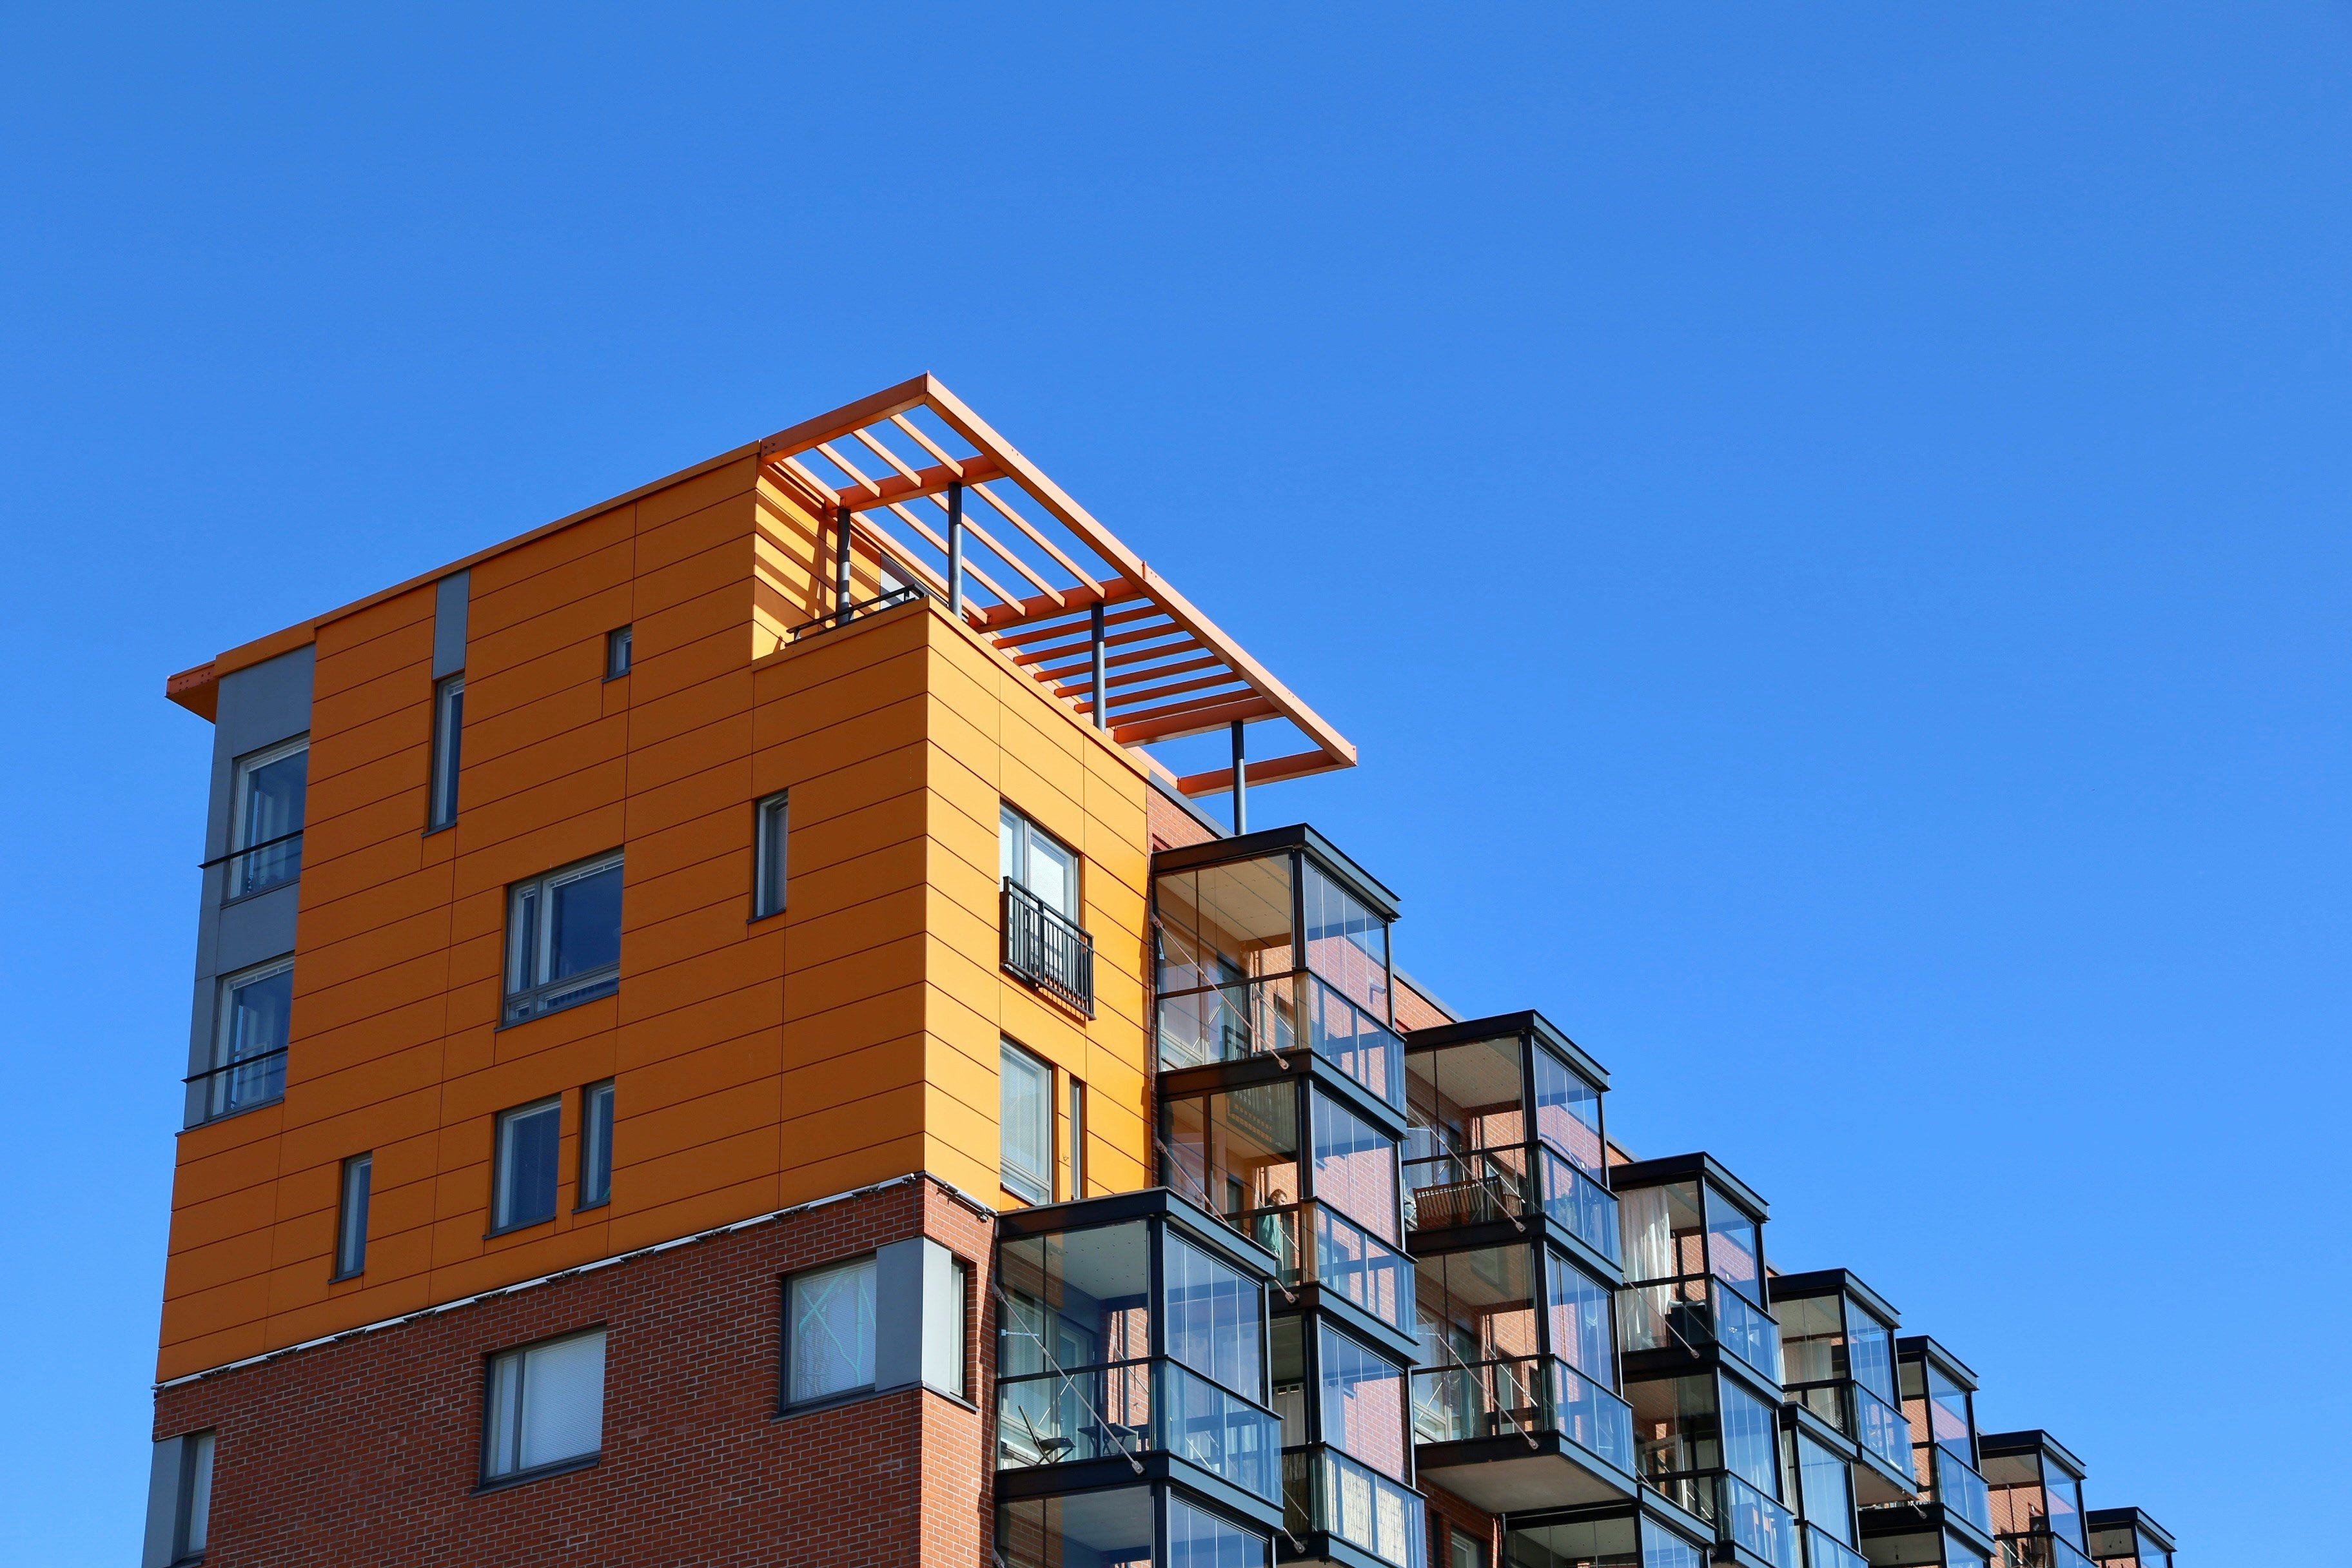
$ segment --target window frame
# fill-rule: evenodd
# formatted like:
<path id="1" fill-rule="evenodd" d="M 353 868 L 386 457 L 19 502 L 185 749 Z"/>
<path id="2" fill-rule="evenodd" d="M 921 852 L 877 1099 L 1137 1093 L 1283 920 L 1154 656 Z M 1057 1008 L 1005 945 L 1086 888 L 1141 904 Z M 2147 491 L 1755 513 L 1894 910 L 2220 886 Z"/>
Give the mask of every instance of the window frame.
<path id="1" fill-rule="evenodd" d="M 339 1176 L 336 1240 L 331 1284 L 360 1277 L 365 1271 L 368 1220 L 372 1198 L 373 1151 L 348 1157 L 341 1162 Z"/>
<path id="2" fill-rule="evenodd" d="M 235 1012 L 233 998 L 239 989 L 294 970 L 295 955 L 288 954 L 216 977 L 211 1045 L 205 1068 L 197 1076 L 202 1079 L 201 1102 L 194 1126 L 283 1101 L 285 1091 L 285 1061 L 290 1054 L 290 986 L 285 1043 L 270 1050 L 231 1058 L 228 1036 Z M 221 1092 L 216 1087 L 236 1068 L 244 1063 L 259 1063 L 276 1058 L 277 1092 L 245 1104 L 215 1106 Z"/>
<path id="3" fill-rule="evenodd" d="M 788 889 L 789 791 L 766 795 L 754 803 L 754 879 L 751 921 L 757 922 L 785 911 Z"/>
<path id="4" fill-rule="evenodd" d="M 610 1341 L 607 1324 L 599 1323 L 490 1352 L 484 1360 L 478 1493 L 499 1489 L 592 1467 L 601 1462 L 605 1400 L 609 1380 Z M 515 1396 L 518 1408 L 513 1424 L 516 1457 L 519 1461 L 524 1421 L 530 1397 L 529 1355 L 551 1347 L 593 1336 L 604 1342 L 597 1394 L 598 1441 L 595 1448 L 532 1467 L 499 1470 L 492 1469 L 499 1411 L 499 1375 L 502 1365 L 518 1361 L 521 1367 Z"/>
<path id="5" fill-rule="evenodd" d="M 809 1282 L 862 1268 L 868 1275 L 867 1298 L 873 1301 L 878 1289 L 878 1262 L 877 1253 L 869 1253 L 834 1259 L 787 1274 L 782 1280 L 782 1321 L 779 1415 L 796 1415 L 866 1399 L 876 1393 L 878 1328 L 878 1300 L 875 1303 L 876 1321 L 868 1325 L 866 1381 L 801 1398 L 794 1398 L 798 1363 L 793 1352 L 796 1336 L 794 1315 L 799 1290 Z"/>
<path id="6" fill-rule="evenodd" d="M 1086 1198 L 1087 1085 L 1073 1073 L 1068 1078 L 1066 1101 L 1069 1132 L 1069 1194 L 1073 1202 Z"/>
<path id="7" fill-rule="evenodd" d="M 182 1435 L 171 1541 L 170 1568 L 202 1561 L 208 1547 L 210 1508 L 217 1448 L 217 1428 L 208 1428 Z"/>
<path id="8" fill-rule="evenodd" d="M 621 871 L 625 897 L 625 850 L 615 848 L 508 885 L 504 991 L 501 1001 L 499 1028 L 511 1027 L 615 994 L 622 968 L 616 952 L 620 931 L 615 930 L 616 955 L 610 966 L 558 978 L 537 978 L 551 961 L 554 925 L 546 915 L 560 887 L 614 868 Z M 526 899 L 536 899 L 538 916 L 529 936 L 530 953 L 524 952 L 525 938 L 520 916 Z"/>
<path id="9" fill-rule="evenodd" d="M 561 1142 L 562 1132 L 562 1096 L 559 1093 L 500 1110 L 494 1117 L 491 1168 L 490 1226 L 485 1237 L 498 1237 L 552 1221 L 560 1208 Z M 506 1214 L 513 1183 L 509 1166 L 509 1130 L 525 1118 L 551 1114 L 556 1117 L 556 1131 L 551 1165 L 550 1200 L 547 1212 L 522 1218 L 510 1218 Z"/>
<path id="10" fill-rule="evenodd" d="M 1000 800 L 1000 873 L 1007 834 L 1017 839 L 1012 879 L 1073 926 L 1084 930 L 1085 857 L 1011 802 Z M 1030 873 L 1033 841 L 1040 838 L 1062 851 L 1069 859 L 1068 908 L 1048 902 L 1032 881 Z"/>
<path id="11" fill-rule="evenodd" d="M 633 623 L 614 628 L 607 633 L 604 679 L 607 682 L 628 676 L 633 668 Z"/>
<path id="12" fill-rule="evenodd" d="M 575 1184 L 575 1213 L 610 1205 L 613 1167 L 612 1136 L 614 1121 L 615 1080 L 610 1078 L 585 1085 L 581 1091 L 579 1142 Z"/>
<path id="13" fill-rule="evenodd" d="M 465 673 L 462 669 L 436 681 L 433 688 L 426 833 L 439 832 L 454 826 L 459 814 L 458 784 L 461 766 Z"/>
<path id="14" fill-rule="evenodd" d="M 310 734 L 306 732 L 257 749 L 234 761 L 228 831 L 228 844 L 222 901 L 225 906 L 300 882 L 300 847 L 297 837 L 306 829 L 307 811 L 299 807 L 305 822 L 264 840 L 251 840 L 247 828 L 252 774 L 259 769 L 310 748 Z M 268 845 L 291 846 L 292 871 L 274 880 L 258 886 L 242 885 L 252 868 L 252 856 L 257 847 Z M 307 764 L 306 761 L 303 808 L 307 806 Z"/>
<path id="15" fill-rule="evenodd" d="M 1004 1191 L 1032 1205 L 1046 1205 L 1055 1201 L 1055 1071 L 1052 1063 L 1007 1037 L 1001 1037 L 1000 1078 L 1000 1184 Z M 1017 1174 L 1036 1179 L 1034 1187 L 1015 1184 L 1016 1173 L 1010 1157 L 1010 1123 L 1003 1088 L 1009 1085 L 1011 1070 L 1017 1061 L 1043 1074 L 1044 1089 L 1039 1098 L 1043 1125 L 1031 1131 L 1043 1132 L 1044 1172 L 1021 1171 Z"/>

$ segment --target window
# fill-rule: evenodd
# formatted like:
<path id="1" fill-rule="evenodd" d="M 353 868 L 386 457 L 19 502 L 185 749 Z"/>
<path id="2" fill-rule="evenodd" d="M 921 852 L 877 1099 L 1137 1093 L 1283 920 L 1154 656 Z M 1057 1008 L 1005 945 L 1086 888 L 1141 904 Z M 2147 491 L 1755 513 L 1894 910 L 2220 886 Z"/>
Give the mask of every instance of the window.
<path id="1" fill-rule="evenodd" d="M 483 1478 L 485 1481 L 520 1478 L 593 1458 L 601 1447 L 606 1332 L 602 1328 L 497 1354 L 490 1359 Z"/>
<path id="2" fill-rule="evenodd" d="M 1454 1529 L 1448 1531 L 1449 1541 L 1447 1568 L 1486 1568 L 1486 1554 L 1485 1543 L 1466 1532 Z"/>
<path id="3" fill-rule="evenodd" d="M 970 1398 L 968 1365 L 971 1266 L 961 1258 L 950 1258 L 947 1261 L 945 1289 L 927 1290 L 924 1329 L 928 1341 L 923 1363 L 944 1378 L 944 1390 L 961 1397 Z"/>
<path id="4" fill-rule="evenodd" d="M 203 1089 L 197 1120 L 209 1120 L 282 1099 L 290 1017 L 293 960 L 288 957 L 234 974 L 221 981 L 212 1068 L 197 1076 Z"/>
<path id="5" fill-rule="evenodd" d="M 633 649 L 633 627 L 624 626 L 608 632 L 604 679 L 610 680 L 627 675 L 631 670 Z"/>
<path id="6" fill-rule="evenodd" d="M 512 1024 L 612 994 L 618 986 L 624 858 L 618 851 L 510 887 L 506 1022 Z"/>
<path id="7" fill-rule="evenodd" d="M 1086 1141 L 1087 1130 L 1085 1085 L 1074 1077 L 1069 1081 L 1068 1102 L 1069 1132 L 1070 1194 L 1074 1200 L 1086 1197 Z"/>
<path id="8" fill-rule="evenodd" d="M 357 1276 L 364 1270 L 368 1217 L 372 1181 L 372 1152 L 345 1159 L 341 1167 L 337 1239 L 333 1279 L 341 1279 Z"/>
<path id="9" fill-rule="evenodd" d="M 759 801 L 755 807 L 755 879 L 753 920 L 762 919 L 780 912 L 785 908 L 787 826 L 788 823 L 787 796 L 780 793 Z"/>
<path id="10" fill-rule="evenodd" d="M 804 1273 L 787 1282 L 787 1405 L 800 1405 L 871 1388 L 875 1380 L 875 1261 L 869 1257 L 850 1263 Z"/>
<path id="11" fill-rule="evenodd" d="M 1079 859 L 1074 852 L 1009 805 L 1001 805 L 1000 868 L 1002 877 L 1023 887 L 1050 909 L 1074 923 L 1079 923 Z"/>
<path id="12" fill-rule="evenodd" d="M 562 1099 L 551 1098 L 500 1113 L 496 1121 L 494 1164 L 493 1234 L 549 1220 L 555 1214 Z"/>
<path id="13" fill-rule="evenodd" d="M 428 831 L 447 827 L 457 820 L 464 700 L 464 677 L 461 673 L 439 681 L 435 689 L 428 812 Z"/>
<path id="14" fill-rule="evenodd" d="M 299 873 L 307 782 L 308 738 L 304 737 L 276 745 L 240 760 L 236 764 L 232 809 L 229 871 L 226 898 L 239 899 L 297 880 Z"/>
<path id="15" fill-rule="evenodd" d="M 1053 1201 L 1053 1068 L 1008 1040 L 1002 1042 L 1001 1104 L 1002 1152 L 1002 1181 L 1006 1191 L 1034 1205 Z"/>
<path id="16" fill-rule="evenodd" d="M 609 1203 L 612 1170 L 612 1134 L 614 1084 L 610 1079 L 585 1087 L 583 1091 L 577 1206 L 583 1209 Z"/>
<path id="17" fill-rule="evenodd" d="M 208 1431 L 190 1435 L 181 1439 L 179 1473 L 173 1521 L 171 1561 L 176 1563 L 200 1557 L 207 1546 L 209 1504 L 215 1462 L 215 1433 Z"/>

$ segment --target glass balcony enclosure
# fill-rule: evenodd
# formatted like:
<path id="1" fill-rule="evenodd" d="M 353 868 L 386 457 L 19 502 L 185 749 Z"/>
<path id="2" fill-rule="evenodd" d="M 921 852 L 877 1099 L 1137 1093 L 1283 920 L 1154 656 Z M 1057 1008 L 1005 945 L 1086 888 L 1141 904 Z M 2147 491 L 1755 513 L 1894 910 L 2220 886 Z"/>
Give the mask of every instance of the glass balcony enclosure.
<path id="1" fill-rule="evenodd" d="M 1707 1360 L 1717 1346 L 1777 1391 L 1782 1373 L 1779 1325 L 1763 1303 L 1765 1267 L 1760 1237 L 1766 1211 L 1763 1201 L 1703 1152 L 1622 1165 L 1612 1173 L 1623 1235 L 1625 1287 L 1620 1310 L 1621 1347 L 1628 1356 L 1649 1355 L 1643 1370 L 1661 1370 L 1675 1360 Z"/>
<path id="2" fill-rule="evenodd" d="M 1971 1398 L 1978 1384 L 1974 1373 L 1948 1351 L 1927 1336 L 1905 1336 L 1895 1340 L 1898 1387 L 1913 1443 L 1914 1469 L 1922 1488 L 1917 1502 L 1881 1502 L 1864 1508 L 1859 1514 L 1865 1552 L 1875 1563 L 1891 1561 L 1882 1552 L 1898 1550 L 1892 1542 L 1917 1538 L 1930 1543 L 1915 1549 L 1943 1552 L 1956 1540 L 1974 1555 L 1958 1561 L 1980 1562 L 1997 1555 L 1989 1491 L 1976 1466 L 1978 1448 Z"/>
<path id="3" fill-rule="evenodd" d="M 1281 1420 L 1286 1531 L 1297 1544 L 1295 1555 L 1325 1558 L 1334 1539 L 1395 1568 L 1422 1568 L 1426 1520 L 1421 1497 L 1408 1483 L 1412 1473 L 1409 1407 L 1410 1368 L 1402 1358 L 1377 1348 L 1320 1313 L 1282 1315 L 1274 1321 L 1271 1345 L 1275 1407 Z"/>
<path id="4" fill-rule="evenodd" d="M 1246 1523 L 1173 1483 L 1139 1483 L 1071 1493 L 1008 1499 L 998 1505 L 994 1557 L 1005 1568 L 1272 1568 L 1271 1539 L 1267 1530 Z"/>
<path id="5" fill-rule="evenodd" d="M 1684 1374 L 1627 1381 L 1626 1392 L 1633 1418 L 1638 1474 L 1642 1483 L 1713 1527 L 1718 1541 L 1731 1543 L 1776 1568 L 1798 1568 L 1801 1552 L 1795 1516 L 1782 1501 L 1778 1407 L 1751 1391 L 1742 1380 L 1717 1369 Z"/>
<path id="6" fill-rule="evenodd" d="M 1979 1464 L 1988 1490 L 1992 1531 L 2000 1542 L 2009 1568 L 2087 1568 L 2087 1538 L 2082 1504 L 2083 1464 L 2046 1432 L 2032 1430 L 1979 1436 Z"/>
<path id="7" fill-rule="evenodd" d="M 1780 1426 L 1781 1498 L 1810 1534 L 1822 1534 L 1840 1546 L 1852 1551 L 1859 1542 L 1853 1474 L 1856 1445 L 1805 1408 L 1792 1402 L 1782 1407 Z"/>
<path id="8" fill-rule="evenodd" d="M 1506 1568 L 1702 1568 L 1713 1554 L 1683 1529 L 1668 1525 L 1643 1510 L 1622 1509 L 1604 1513 L 1591 1512 L 1555 1520 L 1511 1521 L 1502 1558 Z"/>
<path id="9" fill-rule="evenodd" d="M 2175 1543 L 2172 1536 L 2141 1510 L 2130 1507 L 2088 1510 L 2085 1516 L 2091 1557 L 2105 1568 L 2172 1568 Z"/>
<path id="10" fill-rule="evenodd" d="M 1179 1480 L 1224 1508 L 1270 1527 L 1279 1519 L 1279 1424 L 1269 1407 L 1265 1294 L 1273 1261 L 1162 1189 L 1006 1214 L 1001 1218 L 996 1275 L 1000 1291 L 995 1461 L 1000 1495 L 1036 1495 L 1141 1480 Z"/>
<path id="11" fill-rule="evenodd" d="M 1832 1269 L 1769 1279 L 1769 1303 L 1780 1331 L 1785 1394 L 1854 1440 L 1862 1451 L 1862 1466 L 1853 1476 L 1856 1498 L 1863 1505 L 1906 1500 L 1916 1494 L 1909 1427 L 1900 1410 L 1893 1340 L 1899 1321 L 1894 1309 L 1849 1271 Z"/>
<path id="12" fill-rule="evenodd" d="M 1400 1111 L 1404 1104 L 1402 1042 L 1394 1031 L 1389 926 L 1396 915 L 1393 897 L 1310 828 L 1302 825 L 1165 851 L 1154 857 L 1154 942 L 1160 1062 L 1163 1071 L 1306 1050 Z"/>
<path id="13" fill-rule="evenodd" d="M 1544 1217 L 1613 1267 L 1621 1258 L 1616 1203 L 1609 1191 L 1601 1105 L 1607 1073 L 1538 1014 L 1525 1012 L 1418 1031 L 1406 1042 L 1407 1183 L 1415 1230 L 1436 1230 Z"/>
<path id="14" fill-rule="evenodd" d="M 1359 1314 L 1402 1355 L 1413 1328 L 1413 1271 L 1404 1252 L 1396 1147 L 1390 1136 L 1318 1084 L 1295 1074 L 1233 1088 L 1187 1093 L 1168 1090 L 1160 1100 L 1161 1176 L 1166 1184 L 1276 1258 L 1276 1279 L 1292 1297 L 1303 1287 L 1320 1292 L 1309 1308 L 1335 1299 L 1341 1315 Z"/>
<path id="15" fill-rule="evenodd" d="M 1532 1240 L 1428 1255 L 1416 1259 L 1415 1296 L 1421 1344 L 1412 1389 L 1412 1421 L 1419 1449 L 1419 1474 L 1491 1512 L 1591 1503 L 1631 1497 L 1634 1449 L 1630 1412 L 1618 1394 L 1611 1339 L 1612 1290 L 1561 1249 Z"/>

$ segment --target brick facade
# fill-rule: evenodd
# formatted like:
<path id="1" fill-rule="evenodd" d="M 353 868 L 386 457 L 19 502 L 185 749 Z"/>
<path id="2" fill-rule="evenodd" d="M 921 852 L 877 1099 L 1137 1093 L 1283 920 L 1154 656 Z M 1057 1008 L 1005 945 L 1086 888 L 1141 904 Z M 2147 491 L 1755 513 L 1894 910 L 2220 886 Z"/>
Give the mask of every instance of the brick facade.
<path id="1" fill-rule="evenodd" d="M 903 1390 L 803 1415 L 779 1417 L 783 1277 L 921 1234 L 971 1264 L 974 1285 L 966 1386 L 984 1391 L 982 1347 L 993 1343 L 989 1284 L 993 1224 L 939 1184 L 913 1178 L 873 1192 L 160 1390 L 155 1436 L 217 1429 L 208 1565 L 444 1563 L 974 1565 L 991 1561 L 984 1423 L 978 1410 L 928 1389 Z M 487 1354 L 599 1322 L 608 1331 L 602 1458 L 595 1467 L 478 1493 Z"/>

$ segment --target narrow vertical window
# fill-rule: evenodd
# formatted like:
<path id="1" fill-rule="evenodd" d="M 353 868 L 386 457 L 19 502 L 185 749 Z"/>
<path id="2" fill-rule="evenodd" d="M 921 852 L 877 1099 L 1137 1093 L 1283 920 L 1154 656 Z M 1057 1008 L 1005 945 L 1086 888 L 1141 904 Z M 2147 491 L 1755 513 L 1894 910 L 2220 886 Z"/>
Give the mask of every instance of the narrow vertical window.
<path id="1" fill-rule="evenodd" d="M 562 1099 L 551 1098 L 502 1112 L 497 1120 L 494 1150 L 493 1232 L 500 1232 L 548 1220 L 555 1215 Z"/>
<path id="2" fill-rule="evenodd" d="M 202 1556 L 207 1545 L 210 1493 L 212 1489 L 216 1434 L 208 1431 L 189 1436 L 182 1440 L 179 1496 L 173 1531 L 173 1562 Z"/>
<path id="3" fill-rule="evenodd" d="M 1074 1077 L 1069 1081 L 1068 1106 L 1070 1152 L 1070 1194 L 1073 1200 L 1082 1199 L 1087 1195 L 1086 1178 L 1086 1141 L 1087 1137 L 1086 1090 L 1084 1083 Z"/>
<path id="4" fill-rule="evenodd" d="M 340 1279 L 356 1277 L 364 1271 L 368 1220 L 372 1182 L 372 1153 L 364 1153 L 344 1160 L 341 1170 L 334 1279 Z"/>
<path id="5" fill-rule="evenodd" d="M 280 743 L 237 761 L 234 791 L 226 897 L 234 900 L 299 879 L 307 790 L 308 737 Z"/>
<path id="6" fill-rule="evenodd" d="M 440 681 L 435 689 L 428 827 L 429 831 L 451 826 L 457 820 L 464 699 L 464 677 L 461 673 Z"/>
<path id="7" fill-rule="evenodd" d="M 558 1466 L 571 1466 L 597 1455 L 601 1447 L 606 1331 L 599 1329 L 495 1355 L 490 1359 L 485 1430 L 483 1477 L 486 1481 L 519 1478 Z"/>
<path id="8" fill-rule="evenodd" d="M 925 1303 L 926 1365 L 946 1377 L 945 1392 L 969 1398 L 967 1364 L 970 1346 L 971 1265 L 960 1258 L 948 1260 L 946 1289 L 928 1294 Z"/>
<path id="9" fill-rule="evenodd" d="M 607 633 L 605 679 L 610 680 L 627 675 L 631 668 L 633 650 L 633 627 L 623 626 Z"/>
<path id="10" fill-rule="evenodd" d="M 1005 1190 L 1031 1204 L 1051 1203 L 1053 1196 L 1053 1068 L 1009 1040 L 1002 1042 L 1001 1099 L 1002 1181 Z"/>
<path id="11" fill-rule="evenodd" d="M 870 1256 L 852 1263 L 812 1271 L 790 1279 L 787 1289 L 787 1404 L 797 1405 L 870 1388 L 875 1381 L 876 1263 Z"/>
<path id="12" fill-rule="evenodd" d="M 762 919 L 782 911 L 785 906 L 788 803 L 786 795 L 779 794 L 760 800 L 755 806 L 755 893 L 752 919 Z"/>
<path id="13" fill-rule="evenodd" d="M 609 1079 L 586 1087 L 583 1091 L 577 1206 L 583 1209 L 602 1205 L 610 1200 L 612 1168 L 612 1134 L 614 1084 Z"/>
<path id="14" fill-rule="evenodd" d="M 289 1039 L 293 960 L 288 957 L 231 975 L 220 984 L 212 1067 L 197 1077 L 204 1089 L 196 1111 L 198 1120 L 210 1120 L 278 1100 L 284 1093 L 286 1055 Z"/>

